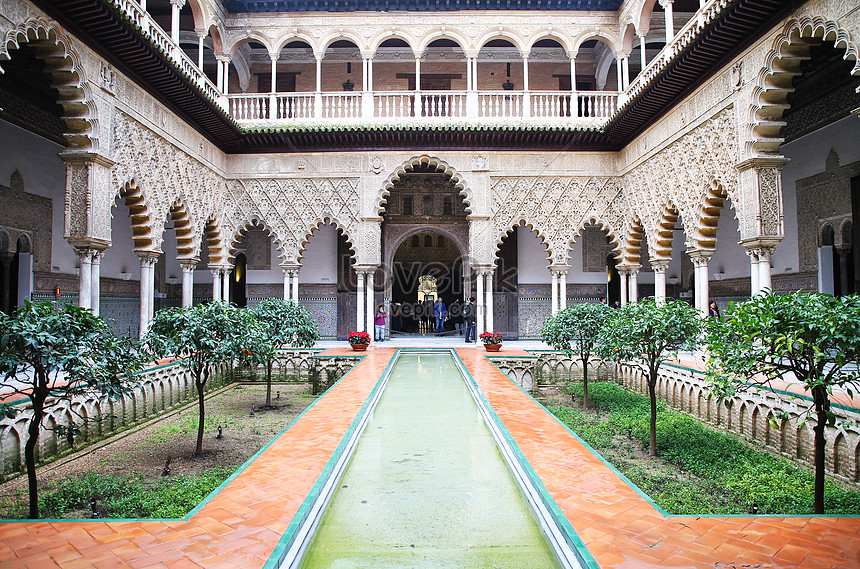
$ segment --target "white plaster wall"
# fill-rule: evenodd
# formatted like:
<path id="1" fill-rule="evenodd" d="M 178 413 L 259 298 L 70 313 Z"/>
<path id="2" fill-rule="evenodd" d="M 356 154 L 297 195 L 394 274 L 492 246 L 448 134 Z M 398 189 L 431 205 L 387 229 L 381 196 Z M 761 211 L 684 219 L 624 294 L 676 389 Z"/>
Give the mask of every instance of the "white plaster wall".
<path id="1" fill-rule="evenodd" d="M 299 283 L 332 284 L 337 283 L 337 259 L 338 237 L 337 229 L 332 225 L 325 225 L 314 231 L 306 246 L 302 257 L 299 278 Z"/>
<path id="2" fill-rule="evenodd" d="M 169 283 L 171 278 L 175 279 L 175 284 L 182 283 L 182 270 L 177 259 L 178 254 L 176 236 L 172 221 L 165 224 L 162 246 L 162 250 L 165 263 L 165 273 L 166 283 Z"/>
<path id="3" fill-rule="evenodd" d="M 101 261 L 100 276 L 107 278 L 121 278 L 121 273 L 126 272 L 131 274 L 130 280 L 140 281 L 140 266 L 138 257 L 134 254 L 130 214 L 124 200 L 117 199 L 111 213 L 111 246 L 107 249 Z"/>
<path id="4" fill-rule="evenodd" d="M 582 272 L 583 261 L 583 241 L 581 236 L 572 245 L 570 251 L 570 259 L 569 264 L 570 268 L 567 275 L 567 284 L 604 284 L 607 280 L 607 276 L 606 271 L 596 272 Z"/>
<path id="5" fill-rule="evenodd" d="M 271 247 L 270 270 L 247 270 L 246 284 L 283 284 L 284 280 L 283 272 L 280 266 L 281 261 L 279 249 L 273 242 Z"/>
<path id="6" fill-rule="evenodd" d="M 799 267 L 799 254 L 797 236 L 797 219 L 799 206 L 796 201 L 796 181 L 825 171 L 825 160 L 831 149 L 836 150 L 842 165 L 860 160 L 860 118 L 851 115 L 782 146 L 780 151 L 791 160 L 783 169 L 782 178 L 786 238 L 776 247 L 772 260 L 774 274 L 797 271 Z"/>
<path id="7" fill-rule="evenodd" d="M 517 252 L 518 284 L 551 284 L 551 276 L 548 269 L 549 261 L 546 248 L 535 232 L 525 227 L 520 226 L 516 228 L 517 234 Z"/>
<path id="8" fill-rule="evenodd" d="M 715 274 L 723 272 L 725 279 L 750 277 L 750 261 L 743 247 L 739 244 L 740 236 L 739 227 L 731 201 L 727 199 L 720 215 L 717 232 L 716 250 L 709 262 L 709 280 L 716 280 Z"/>
<path id="9" fill-rule="evenodd" d="M 0 121 L 0 183 L 8 186 L 12 174 L 17 170 L 22 174 L 25 192 L 52 199 L 52 254 L 51 265 L 57 273 L 73 273 L 78 261 L 73 249 L 64 238 L 64 220 L 65 166 L 57 154 L 65 149 L 61 146 L 4 121 Z"/>

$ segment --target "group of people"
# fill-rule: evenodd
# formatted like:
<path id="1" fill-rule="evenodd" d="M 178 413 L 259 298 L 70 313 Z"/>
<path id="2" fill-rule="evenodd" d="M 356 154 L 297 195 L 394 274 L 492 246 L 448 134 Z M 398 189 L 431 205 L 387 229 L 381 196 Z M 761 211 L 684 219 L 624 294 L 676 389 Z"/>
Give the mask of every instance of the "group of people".
<path id="1" fill-rule="evenodd" d="M 432 313 L 435 324 L 435 335 L 442 335 L 444 331 L 444 325 L 447 320 L 451 320 L 454 325 L 454 330 L 457 335 L 465 335 L 465 343 L 476 342 L 476 315 L 477 309 L 474 298 L 467 299 L 466 303 L 461 305 L 460 300 L 453 302 L 450 312 L 442 299 L 438 297 L 432 306 Z M 381 342 L 385 341 L 385 328 L 388 315 L 383 304 L 379 305 L 374 315 L 375 341 Z M 399 331 L 402 323 L 403 312 L 401 305 L 395 304 L 393 308 L 394 314 L 392 318 L 392 331 Z"/>

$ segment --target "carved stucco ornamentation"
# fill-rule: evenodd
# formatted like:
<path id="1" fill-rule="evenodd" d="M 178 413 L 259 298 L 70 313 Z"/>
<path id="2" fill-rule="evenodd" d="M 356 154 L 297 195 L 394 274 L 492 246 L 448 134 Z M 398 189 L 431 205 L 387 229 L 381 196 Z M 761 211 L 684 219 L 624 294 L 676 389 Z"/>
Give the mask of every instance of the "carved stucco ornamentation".
<path id="1" fill-rule="evenodd" d="M 225 225 L 229 226 L 227 232 L 233 236 L 255 220 L 269 230 L 280 249 L 284 262 L 296 263 L 302 247 L 314 229 L 323 224 L 331 223 L 343 231 L 347 241 L 353 245 L 359 218 L 358 178 L 291 178 L 277 179 L 229 180 L 224 198 Z"/>
<path id="2" fill-rule="evenodd" d="M 695 236 L 699 227 L 703 202 L 713 181 L 717 180 L 736 206 L 741 203 L 737 198 L 738 176 L 736 165 L 737 159 L 737 141 L 735 116 L 730 107 L 721 111 L 630 171 L 624 178 L 631 209 L 639 214 L 648 240 L 656 240 L 662 213 L 668 204 L 673 204 L 680 214 L 686 230 L 688 248 L 696 248 Z M 750 211 L 754 204 L 743 204 Z"/>
<path id="3" fill-rule="evenodd" d="M 758 170 L 758 180 L 761 217 L 761 234 L 771 236 L 782 236 L 782 224 L 780 170 L 776 168 L 763 168 Z"/>
<path id="4" fill-rule="evenodd" d="M 223 178 L 211 169 L 126 114 L 117 111 L 113 133 L 116 164 L 112 173 L 112 190 L 118 194 L 123 187 L 133 181 L 146 196 L 152 226 L 152 245 L 154 249 L 160 249 L 163 237 L 162 225 L 173 205 L 178 204 L 184 207 L 190 222 L 193 256 L 199 256 L 203 229 L 207 221 L 212 218 L 221 219 L 221 195 L 224 182 Z"/>
<path id="5" fill-rule="evenodd" d="M 67 218 L 67 237 L 82 238 L 88 237 L 87 232 L 89 217 L 88 213 L 89 171 L 90 165 L 84 162 L 67 164 Z"/>
<path id="6" fill-rule="evenodd" d="M 625 208 L 619 179 L 615 177 L 584 177 L 513 177 L 491 178 L 493 237 L 496 245 L 500 244 L 503 237 L 512 227 L 521 223 L 534 229 L 549 248 L 552 265 L 567 265 L 570 246 L 581 228 L 592 222 L 605 228 L 612 240 L 617 242 L 624 225 Z"/>

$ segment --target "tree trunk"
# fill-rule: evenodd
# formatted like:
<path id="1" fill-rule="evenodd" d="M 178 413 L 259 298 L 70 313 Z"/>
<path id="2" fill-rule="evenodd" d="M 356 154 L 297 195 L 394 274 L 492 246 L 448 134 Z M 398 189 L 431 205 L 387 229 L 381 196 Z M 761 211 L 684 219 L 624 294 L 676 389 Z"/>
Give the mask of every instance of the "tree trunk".
<path id="1" fill-rule="evenodd" d="M 657 376 L 656 372 L 653 371 L 648 381 L 648 387 L 650 403 L 650 414 L 649 427 L 650 431 L 649 440 L 649 455 L 653 457 L 657 456 L 656 447 L 656 425 L 657 413 L 656 386 Z"/>
<path id="2" fill-rule="evenodd" d="M 831 407 L 825 386 L 820 385 L 813 388 L 812 393 L 815 406 L 817 423 L 814 429 L 814 514 L 824 514 L 825 457 L 826 443 L 825 432 L 828 419 L 827 413 Z"/>
<path id="3" fill-rule="evenodd" d="M 272 380 L 272 367 L 273 363 L 271 359 L 267 363 L 267 379 L 266 402 L 266 406 L 271 408 L 271 402 Z"/>
<path id="4" fill-rule="evenodd" d="M 205 420 L 204 393 L 205 384 L 209 374 L 203 370 L 198 370 L 195 383 L 198 391 L 198 408 L 199 412 L 198 421 L 198 429 L 196 445 L 195 456 L 201 456 L 203 452 L 204 418 Z"/>
<path id="5" fill-rule="evenodd" d="M 44 412 L 44 403 L 47 395 L 34 394 L 32 399 L 33 405 L 33 416 L 28 427 L 28 436 L 25 446 L 25 463 L 28 477 L 29 489 L 29 518 L 34 519 L 39 518 L 38 490 L 36 472 L 36 467 L 35 452 L 40 431 L 41 422 Z"/>
<path id="6" fill-rule="evenodd" d="M 582 407 L 584 412 L 588 406 L 588 370 L 587 366 L 588 362 L 588 358 L 583 356 L 582 360 L 583 372 L 583 396 Z"/>

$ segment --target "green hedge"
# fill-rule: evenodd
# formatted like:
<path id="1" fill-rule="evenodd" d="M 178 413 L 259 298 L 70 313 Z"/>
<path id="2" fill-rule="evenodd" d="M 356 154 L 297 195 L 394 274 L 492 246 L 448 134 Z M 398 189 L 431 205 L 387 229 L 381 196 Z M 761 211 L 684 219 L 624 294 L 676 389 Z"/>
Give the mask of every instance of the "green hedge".
<path id="1" fill-rule="evenodd" d="M 669 513 L 680 515 L 711 514 L 747 514 L 754 503 L 759 506 L 759 514 L 810 514 L 813 506 L 813 475 L 789 461 L 749 447 L 733 436 L 713 431 L 694 418 L 668 409 L 664 403 L 658 401 L 657 434 L 657 447 L 660 460 L 676 469 L 674 473 L 665 474 L 647 468 L 647 461 L 628 462 L 620 461 L 613 465 Z M 590 406 L 600 408 L 601 414 L 582 414 L 581 409 L 553 405 L 549 410 L 590 445 L 600 452 L 619 447 L 618 438 L 627 436 L 628 428 L 642 447 L 647 450 L 649 434 L 648 426 L 649 410 L 648 398 L 628 391 L 614 383 L 596 383 L 589 386 Z M 860 492 L 848 491 L 828 479 L 825 491 L 825 507 L 828 514 L 860 515 Z M 581 383 L 565 386 L 565 391 L 581 396 Z M 678 476 L 677 466 L 679 459 L 683 471 L 691 476 Z"/>

